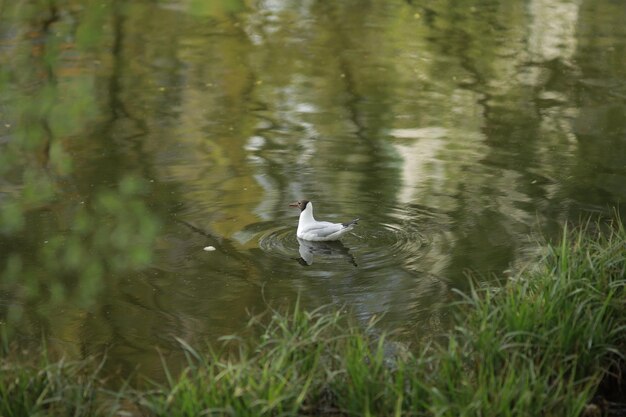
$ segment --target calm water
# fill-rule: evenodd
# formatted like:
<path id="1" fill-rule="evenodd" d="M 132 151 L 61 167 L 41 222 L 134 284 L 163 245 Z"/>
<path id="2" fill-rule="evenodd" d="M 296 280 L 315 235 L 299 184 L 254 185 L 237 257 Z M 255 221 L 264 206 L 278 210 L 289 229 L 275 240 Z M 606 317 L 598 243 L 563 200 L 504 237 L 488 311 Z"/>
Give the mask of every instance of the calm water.
<path id="1" fill-rule="evenodd" d="M 447 307 L 455 298 L 453 289 L 467 290 L 469 272 L 489 285 L 499 285 L 516 265 L 527 260 L 540 237 L 555 238 L 562 224 L 593 212 L 608 216 L 626 197 L 626 8 L 621 0 L 469 1 L 457 6 L 445 1 L 182 1 L 105 1 L 89 6 L 69 0 L 41 10 L 4 6 L 0 31 L 0 53 L 5 66 L 0 112 L 0 147 L 37 137 L 23 163 L 52 183 L 53 195 L 33 209 L 25 206 L 23 227 L 1 236 L 0 318 L 37 342 L 44 333 L 50 344 L 77 356 L 107 351 L 112 363 L 158 378 L 161 362 L 155 346 L 174 362 L 178 354 L 176 337 L 195 342 L 242 331 L 251 314 L 293 305 L 297 297 L 309 309 L 328 304 L 351 311 L 362 325 L 382 316 L 372 331 L 395 331 L 406 341 L 435 337 L 448 325 Z M 339 222 L 361 217 L 355 232 L 334 245 L 299 242 L 295 236 L 298 212 L 287 204 L 302 197 L 314 201 L 317 218 Z M 154 257 L 140 269 L 119 266 L 135 226 L 142 218 L 154 220 Z M 15 166 L 0 180 L 0 204 L 24 191 L 28 178 Z M 144 179 L 144 191 L 126 206 L 117 184 L 128 176 Z M 61 261 L 77 263 L 51 272 L 44 247 L 55 237 Z M 98 258 L 98 281 L 86 288 L 80 257 Z M 81 206 L 89 206 L 100 223 L 90 232 L 81 233 Z M 61 150 L 69 167 L 53 161 Z M 122 252 L 107 251 L 106 238 Z M 9 273 L 17 258 L 21 273 Z M 65 277 L 50 285 L 52 275 Z M 27 290 L 38 281 L 38 291 Z"/>

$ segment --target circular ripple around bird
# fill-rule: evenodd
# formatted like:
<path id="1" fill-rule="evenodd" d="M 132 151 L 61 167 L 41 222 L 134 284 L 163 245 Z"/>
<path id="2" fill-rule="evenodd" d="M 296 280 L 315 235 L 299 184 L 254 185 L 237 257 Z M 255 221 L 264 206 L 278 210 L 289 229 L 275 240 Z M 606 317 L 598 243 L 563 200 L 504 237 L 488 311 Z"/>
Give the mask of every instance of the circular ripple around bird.
<path id="1" fill-rule="evenodd" d="M 364 229 L 362 233 L 358 234 L 361 238 L 356 243 L 355 249 L 362 253 L 363 258 L 361 263 L 365 268 L 372 269 L 378 269 L 397 264 L 409 261 L 413 262 L 421 257 L 424 246 L 428 245 L 428 241 L 414 224 L 382 223 L 375 229 Z"/>
<path id="2" fill-rule="evenodd" d="M 414 260 L 419 259 L 421 250 L 428 242 L 424 235 L 419 231 L 417 226 L 411 223 L 377 223 L 375 228 L 368 227 L 367 222 L 363 222 L 340 241 L 356 258 L 361 258 L 358 265 L 366 269 L 379 269 L 399 263 L 406 264 L 407 260 Z M 258 242 L 260 249 L 272 255 L 287 258 L 292 258 L 298 254 L 299 243 L 293 226 L 274 226 L 259 233 Z M 315 262 L 324 262 L 323 256 Z"/>
<path id="3" fill-rule="evenodd" d="M 295 234 L 295 228 L 292 226 L 277 226 L 262 232 L 259 237 L 259 246 L 264 252 L 283 257 L 293 257 L 298 251 L 299 244 Z"/>

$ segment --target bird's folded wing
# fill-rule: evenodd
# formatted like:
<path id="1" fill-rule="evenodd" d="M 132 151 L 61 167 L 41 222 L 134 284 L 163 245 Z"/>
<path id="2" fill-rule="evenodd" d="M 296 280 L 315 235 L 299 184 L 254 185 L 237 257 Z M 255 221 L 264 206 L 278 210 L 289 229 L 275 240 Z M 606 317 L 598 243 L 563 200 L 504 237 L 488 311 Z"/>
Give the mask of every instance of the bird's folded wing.
<path id="1" fill-rule="evenodd" d="M 330 235 L 342 229 L 343 227 L 342 225 L 337 223 L 323 222 L 318 222 L 311 225 L 302 230 L 303 233 L 312 233 L 321 237 Z"/>

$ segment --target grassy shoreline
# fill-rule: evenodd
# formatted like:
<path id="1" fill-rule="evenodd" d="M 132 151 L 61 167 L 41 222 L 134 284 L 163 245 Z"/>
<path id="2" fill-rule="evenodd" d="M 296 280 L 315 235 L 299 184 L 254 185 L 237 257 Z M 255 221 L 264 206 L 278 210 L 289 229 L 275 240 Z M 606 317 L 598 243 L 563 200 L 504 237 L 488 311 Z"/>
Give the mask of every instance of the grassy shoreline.
<path id="1" fill-rule="evenodd" d="M 600 398 L 612 389 L 623 394 L 626 388 L 619 388 L 626 352 L 626 233 L 620 220 L 611 225 L 589 224 L 572 232 L 565 228 L 560 245 L 548 246 L 545 257 L 533 267 L 521 272 L 504 287 L 471 291 L 456 308 L 457 326 L 451 329 L 445 343 L 408 349 L 389 349 L 395 345 L 384 337 L 373 340 L 360 328 L 346 324 L 339 312 L 306 312 L 297 307 L 288 314 L 275 313 L 266 324 L 256 323 L 259 338 L 248 342 L 232 339 L 229 350 L 200 352 L 180 341 L 190 364 L 180 376 L 168 375 L 168 383 L 143 390 L 124 387 L 112 392 L 98 373 L 98 362 L 24 364 L 5 354 L 0 362 L 0 416 L 47 415 L 103 416 L 108 415 L 171 416 L 225 415 L 248 416 L 317 415 L 340 416 L 449 416 L 471 415 L 492 416 L 601 416 L 611 398 Z"/>

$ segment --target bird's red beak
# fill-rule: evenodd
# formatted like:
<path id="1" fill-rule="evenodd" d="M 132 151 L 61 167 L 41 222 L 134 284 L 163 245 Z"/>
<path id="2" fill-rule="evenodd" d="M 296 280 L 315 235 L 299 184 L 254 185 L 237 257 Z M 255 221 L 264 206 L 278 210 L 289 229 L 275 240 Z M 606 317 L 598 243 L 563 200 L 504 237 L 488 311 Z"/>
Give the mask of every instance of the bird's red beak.
<path id="1" fill-rule="evenodd" d="M 297 202 L 290 203 L 289 206 L 290 207 L 295 207 L 295 208 L 299 207 L 299 202 L 295 201 Z"/>

